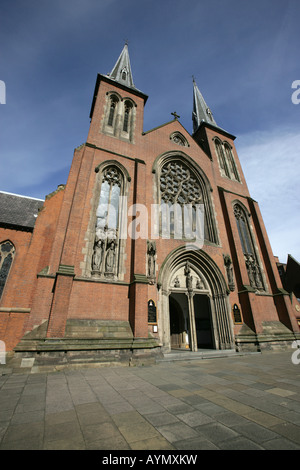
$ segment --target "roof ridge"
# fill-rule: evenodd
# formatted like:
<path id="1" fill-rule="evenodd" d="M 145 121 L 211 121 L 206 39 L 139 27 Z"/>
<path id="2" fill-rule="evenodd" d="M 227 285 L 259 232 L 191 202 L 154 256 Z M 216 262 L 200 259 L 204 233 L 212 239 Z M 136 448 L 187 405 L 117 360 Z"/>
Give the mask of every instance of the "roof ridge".
<path id="1" fill-rule="evenodd" d="M 44 199 L 38 198 L 33 197 L 29 196 L 22 195 L 8 192 L 0 190 L 0 194 L 1 193 L 9 195 L 18 197 L 25 198 L 33 200 L 44 201 Z"/>

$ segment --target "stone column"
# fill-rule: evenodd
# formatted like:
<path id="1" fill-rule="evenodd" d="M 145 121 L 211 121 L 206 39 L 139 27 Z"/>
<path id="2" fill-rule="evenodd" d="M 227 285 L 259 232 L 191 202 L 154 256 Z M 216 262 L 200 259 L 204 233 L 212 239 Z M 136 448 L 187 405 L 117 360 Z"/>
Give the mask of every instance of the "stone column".
<path id="1" fill-rule="evenodd" d="M 189 312 L 190 332 L 190 345 L 191 349 L 194 353 L 198 351 L 197 342 L 197 336 L 195 320 L 194 308 L 194 304 L 193 300 L 194 294 L 192 290 L 193 289 L 189 289 L 187 293 L 188 301 Z"/>

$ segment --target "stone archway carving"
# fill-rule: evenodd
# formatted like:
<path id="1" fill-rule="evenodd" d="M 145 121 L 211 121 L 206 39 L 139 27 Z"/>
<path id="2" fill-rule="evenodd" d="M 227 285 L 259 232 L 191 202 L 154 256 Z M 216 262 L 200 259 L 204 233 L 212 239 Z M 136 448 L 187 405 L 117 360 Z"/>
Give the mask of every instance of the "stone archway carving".
<path id="1" fill-rule="evenodd" d="M 170 326 L 169 297 L 171 293 L 178 292 L 184 293 L 188 296 L 189 307 L 191 343 L 190 349 L 197 352 L 197 345 L 193 296 L 196 294 L 203 294 L 208 296 L 210 304 L 212 328 L 213 342 L 215 349 L 234 349 L 234 338 L 228 296 L 229 292 L 223 275 L 217 265 L 208 254 L 201 250 L 197 249 L 187 249 L 186 246 L 181 246 L 170 253 L 165 260 L 161 267 L 158 278 L 158 286 L 160 286 L 160 323 L 159 328 L 162 333 L 162 340 L 165 351 L 170 350 Z"/>

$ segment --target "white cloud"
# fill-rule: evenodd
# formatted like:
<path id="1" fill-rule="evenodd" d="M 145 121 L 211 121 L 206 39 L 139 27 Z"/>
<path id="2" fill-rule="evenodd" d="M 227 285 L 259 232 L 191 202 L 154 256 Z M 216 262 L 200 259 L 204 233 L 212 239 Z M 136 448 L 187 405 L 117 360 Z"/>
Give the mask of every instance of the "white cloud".
<path id="1" fill-rule="evenodd" d="M 274 254 L 279 257 L 280 261 L 285 262 L 289 253 L 300 261 L 300 208 L 299 191 L 300 171 L 299 166 L 300 158 L 300 133 L 289 129 L 279 128 L 272 131 L 259 131 L 243 135 L 237 139 L 236 145 L 250 193 L 251 197 L 258 201 Z"/>

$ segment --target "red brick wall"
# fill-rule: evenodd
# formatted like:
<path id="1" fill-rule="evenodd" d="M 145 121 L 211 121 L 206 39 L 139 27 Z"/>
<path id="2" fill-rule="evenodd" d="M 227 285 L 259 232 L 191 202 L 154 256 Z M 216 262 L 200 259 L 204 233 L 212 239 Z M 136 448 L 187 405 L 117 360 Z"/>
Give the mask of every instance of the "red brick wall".
<path id="1" fill-rule="evenodd" d="M 134 203 L 145 204 L 148 209 L 148 238 L 151 239 L 151 204 L 157 203 L 155 192 L 159 176 L 152 171 L 155 160 L 167 152 L 186 154 L 198 164 L 208 179 L 212 189 L 209 193 L 216 219 L 216 225 L 220 246 L 206 245 L 202 249 L 217 263 L 226 281 L 223 254 L 229 254 L 233 260 L 236 288 L 229 296 L 230 306 L 236 303 L 241 306 L 245 322 L 259 333 L 263 321 L 272 321 L 280 319 L 296 328 L 295 321 L 290 319 L 291 314 L 286 297 L 274 303 L 272 294 L 276 294 L 281 284 L 269 242 L 257 204 L 251 202 L 247 186 L 232 138 L 220 134 L 221 141 L 227 140 L 232 147 L 241 182 L 237 182 L 221 176 L 213 140 L 216 134 L 212 129 L 205 129 L 212 161 L 176 119 L 143 134 L 144 99 L 103 81 L 99 88 L 87 141 L 89 145 L 76 148 L 65 191 L 59 191 L 46 201 L 43 210 L 37 218 L 34 234 L 11 232 L 1 234 L 3 240 L 10 239 L 16 246 L 16 256 L 1 303 L 4 307 L 32 309 L 30 313 L 0 313 L 0 335 L 4 330 L 10 347 L 17 343 L 23 333 L 49 318 L 48 337 L 63 336 L 67 318 L 118 320 L 130 320 L 135 336 L 144 338 L 148 332 L 147 303 L 150 297 L 157 303 L 157 287 L 139 283 L 129 285 L 134 279 L 134 274 L 146 275 L 146 240 L 132 240 L 128 238 L 126 242 L 124 284 L 107 283 L 81 279 L 88 259 L 87 247 L 96 181 L 95 167 L 106 160 L 116 160 L 126 168 L 131 179 L 128 183 L 128 207 Z M 249 282 L 232 207 L 233 200 L 240 200 L 252 215 L 252 224 L 257 250 L 262 264 L 269 290 L 268 295 L 259 295 L 239 292 Z M 102 122 L 105 110 L 106 93 L 112 90 L 118 91 L 122 98 L 131 97 L 136 104 L 135 136 L 132 143 L 102 133 Z M 179 240 L 166 240 L 156 239 L 158 271 L 171 251 L 184 243 Z M 189 147 L 183 147 L 170 140 L 170 135 L 175 131 L 181 132 L 189 143 Z M 74 277 L 57 274 L 60 265 L 74 266 Z M 50 266 L 47 275 L 36 276 L 45 266 Z M 235 325 L 235 334 L 241 326 Z M 51 292 L 56 278 L 55 291 Z"/>
<path id="2" fill-rule="evenodd" d="M 57 219 L 60 209 L 63 196 L 63 191 L 59 191 L 46 201 L 36 220 L 35 228 L 33 233 L 29 232 L 14 230 L 0 229 L 0 242 L 8 239 L 14 244 L 16 252 L 0 303 L 0 328 L 1 340 L 5 341 L 7 350 L 11 350 L 19 341 L 27 330 L 40 323 L 42 319 L 48 318 L 49 310 L 47 312 L 38 310 L 38 315 L 35 317 L 34 304 L 34 297 L 37 295 L 43 304 L 46 298 L 51 296 L 52 281 L 48 284 L 46 292 L 41 291 L 37 291 L 38 280 L 37 275 L 41 270 L 49 266 L 49 260 L 56 228 Z M 49 300 L 46 307 L 49 307 Z"/>

